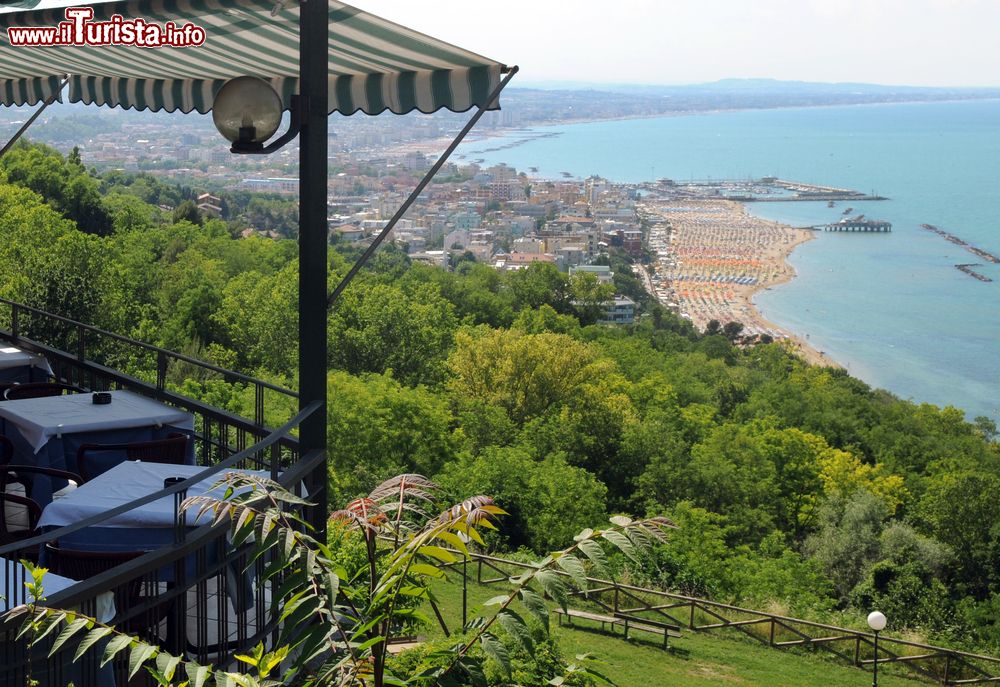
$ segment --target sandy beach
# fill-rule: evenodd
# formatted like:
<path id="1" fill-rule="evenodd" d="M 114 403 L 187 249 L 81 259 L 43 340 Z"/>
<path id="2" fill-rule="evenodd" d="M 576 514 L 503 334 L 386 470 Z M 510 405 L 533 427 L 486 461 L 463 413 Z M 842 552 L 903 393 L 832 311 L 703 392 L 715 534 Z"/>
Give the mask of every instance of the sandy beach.
<path id="1" fill-rule="evenodd" d="M 703 331 L 711 319 L 723 324 L 732 321 L 744 324 L 744 336 L 769 336 L 778 341 L 785 341 L 810 363 L 838 367 L 837 363 L 807 342 L 765 319 L 756 308 L 752 300 L 754 293 L 792 279 L 796 273 L 786 259 L 798 245 L 814 238 L 814 232 L 755 217 L 742 204 L 730 201 L 706 199 L 688 200 L 649 201 L 640 210 L 650 226 L 649 247 L 657 258 L 647 282 L 661 302 L 676 310 Z"/>

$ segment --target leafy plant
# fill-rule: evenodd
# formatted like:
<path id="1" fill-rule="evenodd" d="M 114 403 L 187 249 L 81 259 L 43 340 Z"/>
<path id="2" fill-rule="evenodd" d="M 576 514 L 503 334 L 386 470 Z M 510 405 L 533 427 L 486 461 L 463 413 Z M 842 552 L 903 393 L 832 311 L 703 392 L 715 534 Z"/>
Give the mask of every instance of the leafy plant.
<path id="1" fill-rule="evenodd" d="M 423 687 L 486 686 L 483 660 L 494 661 L 505 675 L 511 673 L 510 656 L 500 634 L 531 650 L 533 641 L 525 617 L 532 616 L 548 628 L 547 596 L 565 609 L 572 590 L 586 590 L 589 570 L 602 575 L 606 565 L 605 544 L 631 558 L 665 537 L 666 530 L 675 526 L 663 517 L 635 521 L 618 515 L 606 529 L 581 531 L 572 546 L 544 557 L 532 570 L 511 579 L 511 592 L 489 600 L 485 607 L 498 609 L 492 616 L 471 619 L 461 642 L 432 653 L 409 675 L 393 675 L 387 669 L 387 645 L 403 626 L 421 618 L 413 600 L 429 599 L 428 579 L 444 577 L 443 568 L 468 556 L 467 542 L 483 543 L 480 529 L 491 529 L 504 511 L 487 496 L 474 496 L 433 515 L 438 486 L 420 475 L 400 475 L 381 484 L 365 498 L 356 500 L 331 515 L 331 522 L 363 535 L 368 569 L 353 578 L 335 566 L 329 546 L 312 536 L 298 511 L 308 503 L 267 478 L 231 472 L 224 477 L 225 497 L 199 496 L 187 499 L 185 508 L 231 524 L 233 546 L 253 545 L 255 559 L 263 559 L 263 579 L 278 583 L 272 601 L 279 623 L 277 647 L 269 652 L 262 644 L 237 658 L 246 672 L 226 671 L 188 661 L 81 614 L 37 606 L 24 611 L 33 644 L 56 631 L 52 654 L 76 640 L 74 661 L 106 639 L 101 665 L 125 654 L 132 677 L 145 667 L 160 685 L 183 687 L 360 686 L 410 685 Z M 580 656 L 549 683 L 558 686 L 581 674 L 611 682 L 594 670 L 589 656 Z"/>

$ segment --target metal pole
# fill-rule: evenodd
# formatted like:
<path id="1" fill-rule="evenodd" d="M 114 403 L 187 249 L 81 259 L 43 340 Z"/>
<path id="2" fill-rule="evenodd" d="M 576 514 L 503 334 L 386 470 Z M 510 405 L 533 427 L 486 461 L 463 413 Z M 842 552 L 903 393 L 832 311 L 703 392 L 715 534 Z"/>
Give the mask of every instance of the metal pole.
<path id="1" fill-rule="evenodd" d="M 299 203 L 299 397 L 300 410 L 314 402 L 320 403 L 320 408 L 303 421 L 300 427 L 300 445 L 303 454 L 316 450 L 326 451 L 326 411 L 327 317 L 326 298 L 328 263 L 327 246 L 328 130 L 328 4 L 326 0 L 304 0 L 300 5 L 300 93 L 305 99 L 299 138 L 300 178 Z M 324 542 L 327 510 L 326 464 L 313 475 L 309 487 L 310 499 L 318 503 L 310 520 L 320 539 Z"/>
<path id="2" fill-rule="evenodd" d="M 463 559 L 463 579 L 462 602 L 462 621 L 463 633 L 467 622 L 467 564 L 468 558 L 466 555 Z"/>
<path id="3" fill-rule="evenodd" d="M 21 137 L 41 114 L 51 103 L 55 101 L 69 80 L 68 75 L 60 85 L 59 89 L 43 102 L 7 143 L 0 150 L 0 157 L 2 157 Z"/>
<path id="4" fill-rule="evenodd" d="M 874 650 L 873 673 L 873 687 L 877 687 L 878 683 L 878 642 L 879 632 L 875 630 L 874 635 Z"/>

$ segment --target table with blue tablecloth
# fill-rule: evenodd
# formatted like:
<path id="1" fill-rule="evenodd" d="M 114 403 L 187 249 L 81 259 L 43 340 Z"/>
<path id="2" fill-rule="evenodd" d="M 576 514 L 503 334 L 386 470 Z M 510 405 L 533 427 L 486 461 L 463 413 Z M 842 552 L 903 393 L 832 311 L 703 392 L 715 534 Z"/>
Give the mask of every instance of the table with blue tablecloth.
<path id="1" fill-rule="evenodd" d="M 51 529 L 69 525 L 154 493 L 164 488 L 164 481 L 170 478 L 190 478 L 206 468 L 196 466 L 129 461 L 121 464 L 85 483 L 65 496 L 54 501 L 44 509 L 38 524 L 40 528 Z M 169 495 L 110 518 L 98 525 L 59 537 L 60 547 L 84 551 L 122 551 L 153 550 L 173 543 L 175 531 L 175 496 Z M 232 562 L 223 568 L 227 581 L 226 588 L 234 615 L 253 607 L 253 573 L 234 564 L 233 550 L 226 544 L 215 541 L 204 552 L 203 561 L 209 564 L 226 560 Z M 208 479 L 195 483 L 187 489 L 186 496 L 210 495 L 222 500 L 226 487 L 215 487 L 227 470 Z M 186 513 L 185 525 L 190 528 L 212 523 L 214 517 L 209 512 L 199 517 L 195 509 Z M 173 566 L 167 566 L 157 574 L 159 581 L 171 584 L 174 579 Z M 188 557 L 186 569 L 189 578 L 196 573 L 195 554 Z M 238 472 L 264 477 L 269 476 L 267 472 L 239 470 Z"/>
<path id="2" fill-rule="evenodd" d="M 0 383 L 23 383 L 45 381 L 52 377 L 52 369 L 44 356 L 27 352 L 12 346 L 0 345 Z"/>
<path id="3" fill-rule="evenodd" d="M 77 451 L 82 444 L 116 444 L 142 442 L 166 438 L 175 432 L 193 434 L 194 418 L 190 413 L 128 391 L 111 391 L 112 402 L 108 404 L 94 404 L 91 394 L 75 394 L 0 402 L 0 432 L 9 438 L 14 445 L 14 463 L 67 470 L 78 473 Z M 32 482 L 31 497 L 45 507 L 52 499 L 52 492 L 62 486 L 47 478 L 39 477 Z M 194 449 L 191 441 L 186 462 L 194 464 Z"/>

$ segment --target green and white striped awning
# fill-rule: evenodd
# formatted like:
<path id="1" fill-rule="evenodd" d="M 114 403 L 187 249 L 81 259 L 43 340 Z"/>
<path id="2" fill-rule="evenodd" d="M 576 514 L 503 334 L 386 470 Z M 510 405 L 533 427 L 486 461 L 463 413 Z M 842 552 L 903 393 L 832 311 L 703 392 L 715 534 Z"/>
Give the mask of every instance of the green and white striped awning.
<path id="1" fill-rule="evenodd" d="M 7 27 L 54 27 L 66 19 L 62 8 L 0 14 L 0 103 L 7 105 L 35 104 L 59 92 L 61 82 L 69 76 L 69 101 L 128 108 L 205 113 L 211 110 L 215 94 L 228 79 L 246 74 L 270 80 L 288 109 L 291 95 L 297 92 L 299 68 L 298 39 L 299 3 L 295 0 L 128 0 L 86 4 L 94 9 L 93 21 L 109 21 L 113 15 L 182 27 L 189 22 L 206 29 L 205 44 L 196 47 L 78 46 L 26 47 L 10 45 Z M 386 110 L 402 115 L 415 109 L 427 113 L 443 108 L 459 112 L 484 104 L 501 79 L 502 64 L 333 0 L 329 0 L 329 28 L 330 112 L 377 114 Z"/>

